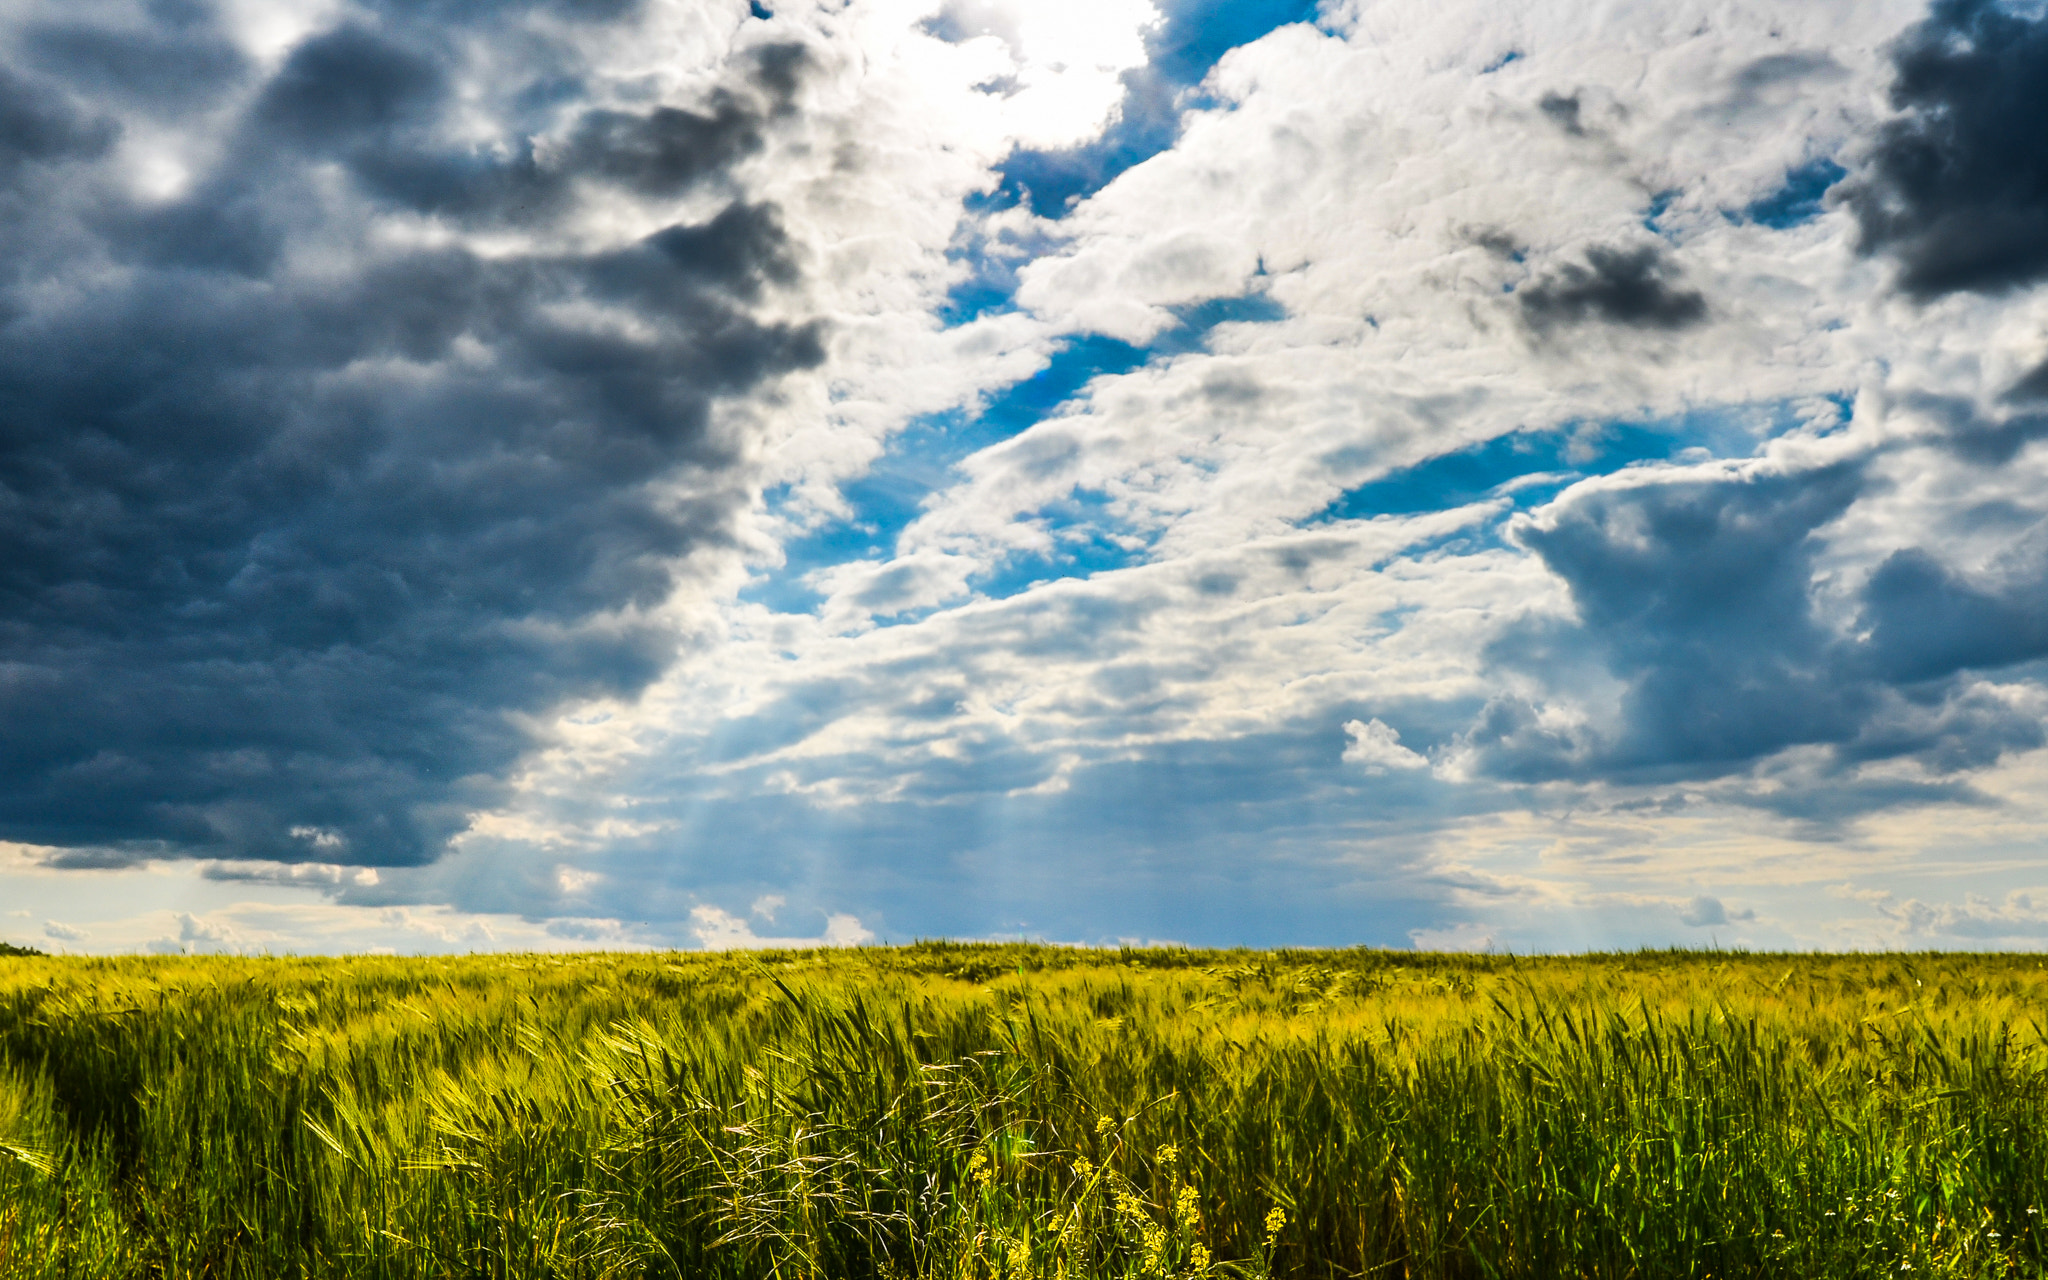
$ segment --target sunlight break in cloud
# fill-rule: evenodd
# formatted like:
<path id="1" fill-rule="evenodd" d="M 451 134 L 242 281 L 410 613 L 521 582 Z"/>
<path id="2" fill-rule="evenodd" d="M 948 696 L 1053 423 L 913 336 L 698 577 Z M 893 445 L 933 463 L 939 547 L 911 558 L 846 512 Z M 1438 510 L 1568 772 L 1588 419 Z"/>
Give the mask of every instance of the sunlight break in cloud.
<path id="1" fill-rule="evenodd" d="M 2048 18 L 1997 0 L 1568 4 L 1401 0 L 1131 2 L 523 0 L 485 12 L 385 4 L 67 6 L 35 0 L 0 17 L 0 189 L 10 275 L 1 285 L 0 893 L 44 939 L 90 949 L 845 944 L 930 935 L 1548 948 L 1696 942 L 1751 946 L 2039 946 L 2048 696 L 2048 142 L 2020 129 L 2048 83 Z"/>

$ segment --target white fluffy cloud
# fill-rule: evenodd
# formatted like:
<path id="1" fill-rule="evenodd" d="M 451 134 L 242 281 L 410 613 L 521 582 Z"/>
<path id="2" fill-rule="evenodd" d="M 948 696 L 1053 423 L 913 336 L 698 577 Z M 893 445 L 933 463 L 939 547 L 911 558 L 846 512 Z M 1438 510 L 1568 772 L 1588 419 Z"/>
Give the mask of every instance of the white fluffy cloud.
<path id="1" fill-rule="evenodd" d="M 1378 774 L 1390 769 L 1417 769 L 1429 767 L 1426 758 L 1400 745 L 1400 736 L 1396 730 L 1375 718 L 1366 722 L 1354 720 L 1346 722 L 1343 727 L 1352 740 L 1342 754 L 1346 762 L 1364 765 L 1368 773 Z"/>
<path id="2" fill-rule="evenodd" d="M 810 937 L 765 937 L 756 935 L 750 922 L 716 907 L 706 905 L 694 908 L 691 914 L 692 933 L 703 948 L 709 950 L 756 949 L 780 949 L 859 946 L 873 941 L 875 935 L 850 914 L 835 914 L 828 917 L 822 934 Z"/>

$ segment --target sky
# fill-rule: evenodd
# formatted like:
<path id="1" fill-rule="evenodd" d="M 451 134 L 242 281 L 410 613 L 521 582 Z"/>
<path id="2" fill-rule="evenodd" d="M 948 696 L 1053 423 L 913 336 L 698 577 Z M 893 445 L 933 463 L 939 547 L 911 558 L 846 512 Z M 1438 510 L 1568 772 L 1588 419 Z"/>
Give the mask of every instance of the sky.
<path id="1" fill-rule="evenodd" d="M 2048 940 L 2048 12 L 2017 0 L 1545 0 L 14 0 L 0 15 L 0 938 L 59 952 L 336 952 L 844 945 L 941 937 L 1119 945 L 1381 946 L 1528 952 L 1639 947 L 2005 949 Z"/>

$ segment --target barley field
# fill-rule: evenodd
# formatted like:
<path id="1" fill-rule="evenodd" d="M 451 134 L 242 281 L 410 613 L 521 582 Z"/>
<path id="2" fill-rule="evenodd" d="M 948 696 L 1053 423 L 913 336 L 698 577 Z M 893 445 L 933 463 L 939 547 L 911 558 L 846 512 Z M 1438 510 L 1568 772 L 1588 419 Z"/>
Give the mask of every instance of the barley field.
<path id="1" fill-rule="evenodd" d="M 1202 1277 L 1971 1277 L 2043 1275 L 2048 1182 L 2048 968 L 2034 956 L 1787 956 L 1669 953 L 1527 958 L 1340 952 L 1089 951 L 1029 946 L 925 944 L 829 952 L 428 959 L 0 958 L 0 1277 Z"/>

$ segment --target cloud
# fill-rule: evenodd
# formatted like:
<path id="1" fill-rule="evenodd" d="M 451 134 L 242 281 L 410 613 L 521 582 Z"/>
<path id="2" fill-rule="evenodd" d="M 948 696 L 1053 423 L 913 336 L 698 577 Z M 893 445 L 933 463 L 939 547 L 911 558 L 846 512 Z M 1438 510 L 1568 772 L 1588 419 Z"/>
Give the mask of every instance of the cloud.
<path id="1" fill-rule="evenodd" d="M 1369 774 L 1383 774 L 1389 769 L 1401 770 L 1427 768 L 1428 762 L 1426 758 L 1400 745 L 1400 736 L 1398 732 L 1375 717 L 1368 722 L 1348 721 L 1342 727 L 1351 741 L 1346 747 L 1342 757 L 1345 762 L 1363 764 Z"/>
<path id="2" fill-rule="evenodd" d="M 2037 403 L 2048 399 L 2048 360 L 2031 369 L 2009 387 L 2001 398 L 2007 402 L 2023 404 Z M 1998 461 L 2010 457 L 2010 453 L 2002 453 Z"/>
<path id="3" fill-rule="evenodd" d="M 1852 924 L 1814 879 L 1882 878 L 1897 901 L 1942 898 L 1909 876 L 1978 857 L 1993 901 L 2031 850 L 2044 711 L 2039 299 L 1974 284 L 1930 308 L 1890 305 L 1944 192 L 1885 196 L 1902 232 L 1873 238 L 1865 214 L 1904 138 L 1987 117 L 1951 86 L 1882 113 L 1913 56 L 1961 58 L 1980 9 L 1878 0 L 1837 7 L 1328 2 L 782 7 L 767 19 L 715 3 L 410 8 L 37 10 L 0 33 L 39 151 L 10 162 L 0 381 L 17 447 L 0 445 L 0 711 L 11 717 L 0 835 L 37 840 L 20 882 L 143 891 L 183 867 L 180 906 L 249 947 L 812 943 L 865 934 L 1585 946 L 1682 940 L 1715 912 L 1754 945 L 1811 945 Z M 35 918 L 89 921 L 98 947 L 205 941 L 136 907 L 119 927 L 35 900 Z M 153 57 L 207 72 L 138 74 Z"/>
<path id="4" fill-rule="evenodd" d="M 1410 931 L 1409 937 L 1415 950 L 1422 951 L 1477 953 L 1491 952 L 1496 942 L 1493 932 L 1483 924 L 1467 922 L 1439 928 L 1419 928 Z"/>
<path id="5" fill-rule="evenodd" d="M 90 116 L 72 104 L 67 97 L 49 94 L 4 67 L 0 67 L 0 182 L 10 181 L 23 166 L 97 158 L 108 150 L 120 131 L 117 123 L 106 118 Z"/>
<path id="6" fill-rule="evenodd" d="M 19 48 L 27 64 L 91 97 L 146 107 L 155 112 L 178 113 L 202 104 L 222 91 L 244 84 L 253 71 L 252 58 L 234 42 L 217 12 L 195 4 L 178 10 L 161 7 L 147 13 L 147 25 L 81 21 L 77 12 L 30 21 L 22 30 Z"/>
<path id="7" fill-rule="evenodd" d="M 1701 322 L 1708 315 L 1705 299 L 1699 292 L 1677 286 L 1672 266 L 1657 245 L 1644 245 L 1631 249 L 1596 244 L 1586 250 L 1586 266 L 1565 262 L 1516 293 L 1525 321 L 1540 333 L 1591 319 L 1624 326 L 1668 330 L 1684 328 Z M 1571 114 L 1576 129 L 1576 100 Z"/>
<path id="8" fill-rule="evenodd" d="M 1872 564 L 1835 565 L 1833 526 L 1885 487 L 1843 462 L 1870 443 L 1848 411 L 1863 352 L 1926 335 L 1872 332 L 1844 218 L 1825 208 L 1765 222 L 1745 214 L 1845 147 L 1881 66 L 1873 51 L 1908 19 L 1882 6 L 1855 16 L 1858 36 L 1782 11 L 1703 31 L 1697 10 L 1557 11 L 1336 6 L 1319 27 L 1282 26 L 1222 57 L 1176 121 L 1174 140 L 1042 221 L 1027 206 L 970 200 L 953 238 L 955 295 L 922 294 L 947 344 L 835 348 L 832 377 L 889 389 L 882 401 L 951 385 L 955 398 L 834 458 L 834 498 L 770 494 L 795 591 L 769 566 L 731 608 L 719 651 L 662 682 L 612 739 L 634 743 L 602 785 L 570 757 L 529 777 L 532 824 L 564 842 L 627 813 L 643 833 L 615 845 L 613 911 L 657 914 L 784 891 L 806 911 L 835 905 L 880 931 L 1398 941 L 1457 891 L 1421 872 L 1446 831 L 1481 814 L 1604 802 L 1687 808 L 1676 788 L 1714 784 L 1715 821 L 1835 829 L 1878 810 L 1969 799 L 1966 783 L 1860 772 L 1940 766 L 1943 743 L 1986 743 L 2005 694 L 1981 690 L 1921 708 L 1850 668 L 1839 605 Z M 1659 708 L 1715 707 L 1713 673 L 1686 673 L 1721 640 L 1711 602 L 1680 603 L 1696 551 L 1737 603 L 1764 590 L 1723 669 L 1746 685 L 1716 723 L 1664 726 Z M 1518 537 L 1517 515 L 1586 510 L 1631 483 L 1574 555 Z M 1834 434 L 1858 441 L 1768 482 L 1753 457 L 1773 441 Z M 552 892 L 532 877 L 461 883 L 470 907 Z M 1537 104 L 1556 85 L 1576 86 L 1582 136 L 1565 135 Z M 1631 570 L 1624 525 L 1640 518 L 1664 544 Z M 1704 458 L 1747 465 L 1768 495 L 1750 501 Z M 1800 694 L 1846 702 L 1840 720 L 1809 728 Z M 996 42 L 948 27 L 953 53 L 997 56 Z M 1378 735 L 1342 732 L 1375 719 L 1400 735 L 1377 765 Z"/>
<path id="9" fill-rule="evenodd" d="M 1092 5 L 1070 0 L 951 0 L 918 24 L 922 33 L 950 44 L 999 44 L 1005 54 L 998 70 L 973 87 L 978 93 L 1000 96 L 1008 113 L 1013 113 L 1017 140 L 1029 148 L 1007 157 L 1006 204 L 1028 194 L 1040 212 L 1056 213 L 1073 197 L 1106 179 L 1105 166 L 1114 173 L 1117 148 L 1095 137 L 1106 125 L 1110 136 L 1137 125 L 1142 137 L 1157 130 L 1159 123 L 1149 118 L 1158 108 L 1139 87 L 1149 82 L 1147 31 L 1159 24 L 1160 12 L 1146 0 L 1116 0 Z"/>
<path id="10" fill-rule="evenodd" d="M 1864 252 L 1888 252 L 1899 260 L 1899 287 L 1922 300 L 1962 290 L 1989 292 L 2025 285 L 2048 275 L 2048 141 L 2026 123 L 2048 111 L 2048 20 L 1987 0 L 1936 0 L 1928 17 L 1903 34 L 1891 49 L 1897 72 L 1889 96 L 1899 114 L 1878 132 L 1867 169 L 1844 189 L 1844 198 L 1857 217 Z"/>
<path id="11" fill-rule="evenodd" d="M 282 863 L 255 861 L 209 861 L 197 864 L 200 875 L 207 880 L 221 882 L 302 886 L 317 888 L 333 888 L 376 885 L 381 877 L 375 868 L 312 862 Z"/>
<path id="12" fill-rule="evenodd" d="M 577 943 L 598 944 L 613 946 L 634 945 L 631 929 L 618 920 L 605 918 L 585 919 L 558 917 L 547 921 L 545 927 L 548 937 Z"/>
<path id="13" fill-rule="evenodd" d="M 241 954 L 244 949 L 243 941 L 232 927 L 219 920 L 205 919 L 188 912 L 180 912 L 173 915 L 179 929 L 175 936 L 156 939 L 146 949 L 161 954 Z"/>
<path id="14" fill-rule="evenodd" d="M 1566 96 L 1550 90 L 1537 102 L 1540 112 L 1568 134 L 1578 138 L 1584 136 L 1585 131 L 1580 118 L 1581 104 L 1578 94 Z"/>
<path id="15" fill-rule="evenodd" d="M 1939 444 L 1961 459 L 1979 467 L 1997 467 L 2009 463 L 2033 442 L 2048 435 L 2048 415 L 2023 409 L 2035 400 L 2038 369 L 2025 374 L 2002 392 L 1992 406 L 1982 406 L 1965 397 L 1918 392 L 1903 398 L 1913 412 L 1937 430 Z"/>
<path id="16" fill-rule="evenodd" d="M 1964 669 L 1994 669 L 2048 655 L 2048 523 L 2037 523 L 2025 540 L 1984 571 L 1968 577 L 1943 564 L 1924 549 L 1912 548 L 1895 552 L 1880 565 L 1866 588 L 1866 610 L 1876 662 L 1889 677 L 1906 682 L 1944 677 Z"/>
<path id="17" fill-rule="evenodd" d="M 1229 0 L 1225 3 L 1173 0 L 1158 4 L 1091 6 L 1086 15 L 1057 3 L 1005 4 L 997 0 L 961 0 L 943 6 L 926 28 L 943 40 L 960 41 L 990 34 L 1005 41 L 1017 56 L 1022 74 L 1004 88 L 1023 97 L 1037 64 L 1062 61 L 1094 64 L 1115 71 L 1114 94 L 1101 104 L 1110 109 L 1093 136 L 1022 147 L 1002 161 L 997 199 L 1007 204 L 1020 202 L 1041 217 L 1059 218 L 1121 174 L 1173 145 L 1207 75 L 1226 53 L 1284 25 L 1314 21 L 1318 6 L 1311 0 Z M 1033 50 L 1050 32 L 1094 32 L 1093 57 L 1057 56 L 1052 48 Z"/>
<path id="18" fill-rule="evenodd" d="M 1828 468 L 1779 474 L 1762 468 L 1643 475 L 1624 482 L 1576 488 L 1521 526 L 1520 539 L 1570 585 L 1583 625 L 1605 648 L 1610 670 L 1628 683 L 1615 740 L 1602 754 L 1609 767 L 1740 763 L 1802 741 L 1840 740 L 1863 715 L 1862 691 L 1837 682 L 1830 636 L 1814 617 L 1810 595 L 1816 529 L 1840 515 L 1857 496 L 1863 479 L 1855 464 Z"/>
<path id="19" fill-rule="evenodd" d="M 691 928 L 700 945 L 707 950 L 762 949 L 784 949 L 863 946 L 874 941 L 874 935 L 853 915 L 840 913 L 827 916 L 823 933 L 816 937 L 759 937 L 747 921 L 719 908 L 705 905 L 691 911 Z"/>
<path id="20" fill-rule="evenodd" d="M 1755 915 L 1753 908 L 1730 913 L 1719 898 L 1700 894 L 1692 898 L 1679 909 L 1679 917 L 1685 925 L 1696 928 L 1754 921 Z"/>
<path id="21" fill-rule="evenodd" d="M 1962 902 L 1930 902 L 1917 898 L 1898 899 L 1886 890 L 1866 890 L 1854 894 L 1888 922 L 1892 940 L 1905 945 L 1944 944 L 1950 946 L 1982 949 L 1988 947 L 2028 950 L 2038 949 L 2048 936 L 2048 907 L 2044 907 L 2040 888 L 2011 890 L 1994 899 L 1979 893 L 1966 894 Z"/>
<path id="22" fill-rule="evenodd" d="M 0 836 L 133 858 L 164 854 L 397 865 L 434 857 L 474 810 L 494 804 L 552 708 L 581 697 L 634 695 L 674 660 L 680 631 L 661 611 L 705 555 L 728 555 L 750 491 L 749 444 L 717 426 L 719 407 L 823 358 L 821 325 L 771 303 L 801 280 L 800 256 L 773 204 L 748 198 L 737 172 L 787 114 L 808 70 L 801 45 L 756 44 L 700 57 L 693 86 L 649 83 L 595 62 L 591 21 L 614 39 L 657 17 L 622 4 L 533 25 L 403 6 L 307 32 L 267 63 L 239 52 L 239 19 L 195 6 L 139 6 L 31 26 L 16 51 L 32 69 L 0 70 L 0 177 L 22 193 L 0 236 L 12 267 L 0 291 L 0 398 L 8 407 L 0 473 L 0 581 L 9 604 L 0 640 L 0 714 L 11 727 L 0 785 Z M 183 70 L 124 80 L 160 55 Z"/>
<path id="23" fill-rule="evenodd" d="M 427 57 L 381 37 L 360 24 L 348 23 L 300 43 L 262 92 L 254 111 L 257 122 L 284 142 L 319 151 L 392 134 L 432 110 L 447 87 L 441 68 Z"/>
<path id="24" fill-rule="evenodd" d="M 1527 671 L 1551 687 L 1551 699 L 1495 698 L 1449 756 L 1453 768 L 1516 779 L 1707 777 L 1748 772 L 1770 757 L 1808 746 L 1825 747 L 1842 772 L 1875 761 L 1910 757 L 1937 775 L 1975 767 L 2043 742 L 2031 699 L 1997 691 L 1967 675 L 2048 654 L 2048 633 L 2032 615 L 2043 563 L 2038 523 L 1972 584 L 1919 548 L 1892 552 L 1866 578 L 1849 617 L 1830 622 L 1818 588 L 1827 530 L 1873 485 L 1871 465 L 1859 459 L 1789 470 L 1765 463 L 1645 471 L 1575 487 L 1518 525 L 1515 536 L 1570 586 L 1578 618 L 1560 634 L 1547 622 L 1524 627 L 1495 643 L 1494 656 L 1506 669 Z M 1556 655 L 1585 642 L 1622 686 L 1617 694 L 1590 691 Z M 1914 788 L 1895 779 L 1880 787 L 1904 799 Z"/>

